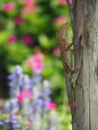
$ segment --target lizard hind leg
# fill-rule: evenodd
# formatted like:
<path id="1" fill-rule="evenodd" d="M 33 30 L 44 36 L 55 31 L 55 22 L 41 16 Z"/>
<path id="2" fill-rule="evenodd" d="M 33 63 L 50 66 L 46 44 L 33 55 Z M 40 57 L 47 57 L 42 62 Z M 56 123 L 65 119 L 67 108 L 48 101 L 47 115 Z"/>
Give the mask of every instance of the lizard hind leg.
<path id="1" fill-rule="evenodd" d="M 74 43 L 71 43 L 66 47 L 65 51 L 70 50 L 73 44 Z"/>

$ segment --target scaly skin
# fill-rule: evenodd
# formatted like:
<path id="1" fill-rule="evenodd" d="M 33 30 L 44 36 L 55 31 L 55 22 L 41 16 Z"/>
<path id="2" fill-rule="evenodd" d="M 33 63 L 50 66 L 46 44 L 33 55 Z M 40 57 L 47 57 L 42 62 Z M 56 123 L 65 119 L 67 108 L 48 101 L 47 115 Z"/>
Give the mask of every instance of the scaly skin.
<path id="1" fill-rule="evenodd" d="M 67 93 L 71 109 L 71 112 L 73 108 L 72 104 L 74 95 L 73 90 L 71 79 L 72 78 L 72 74 L 74 71 L 72 68 L 71 63 L 72 65 L 71 56 L 71 49 L 72 43 L 69 43 L 67 37 L 68 39 L 68 24 L 64 24 L 64 26 L 63 24 L 59 30 L 58 29 L 57 35 L 57 39 L 59 44 L 61 55 L 62 60 L 64 68 L 65 75 L 66 85 Z"/>

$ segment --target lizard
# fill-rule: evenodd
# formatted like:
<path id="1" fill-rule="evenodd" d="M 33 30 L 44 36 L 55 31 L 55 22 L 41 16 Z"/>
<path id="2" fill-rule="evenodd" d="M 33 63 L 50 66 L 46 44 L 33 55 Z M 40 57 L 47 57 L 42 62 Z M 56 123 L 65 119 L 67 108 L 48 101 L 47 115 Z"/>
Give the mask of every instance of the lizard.
<path id="1" fill-rule="evenodd" d="M 63 64 L 65 74 L 66 86 L 68 98 L 71 109 L 72 114 L 73 112 L 72 113 L 73 109 L 73 103 L 72 105 L 74 98 L 74 89 L 72 81 L 71 83 L 72 79 L 73 72 L 74 74 L 75 72 L 75 71 L 72 67 L 71 51 L 71 48 L 73 44 L 72 42 L 72 38 L 71 37 L 71 42 L 68 37 L 68 32 L 69 26 L 67 22 L 66 24 L 62 25 L 58 31 L 57 32 L 57 40 L 60 48 L 61 56 L 61 57 Z"/>

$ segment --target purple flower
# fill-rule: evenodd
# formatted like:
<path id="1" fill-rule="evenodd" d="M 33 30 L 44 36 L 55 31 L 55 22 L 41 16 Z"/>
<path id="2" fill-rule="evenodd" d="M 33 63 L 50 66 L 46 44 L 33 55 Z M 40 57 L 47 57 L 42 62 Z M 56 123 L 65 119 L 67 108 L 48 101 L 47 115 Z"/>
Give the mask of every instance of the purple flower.
<path id="1" fill-rule="evenodd" d="M 51 102 L 51 98 L 49 97 L 47 97 L 45 101 L 46 103 L 50 103 Z"/>
<path id="2" fill-rule="evenodd" d="M 0 126 L 4 125 L 4 124 L 1 120 L 0 122 Z"/>
<path id="3" fill-rule="evenodd" d="M 4 120 L 5 123 L 9 123 L 10 121 L 9 117 L 8 119 Z"/>
<path id="4" fill-rule="evenodd" d="M 37 101 L 37 105 L 41 107 L 45 104 L 44 103 L 42 99 L 38 99 Z"/>
<path id="5" fill-rule="evenodd" d="M 44 102 L 45 108 L 47 109 L 48 104 L 51 103 L 51 98 L 48 97 Z"/>
<path id="6" fill-rule="evenodd" d="M 43 92 L 40 92 L 38 96 L 38 98 L 42 98 L 43 96 Z"/>
<path id="7" fill-rule="evenodd" d="M 14 123 L 16 124 L 13 124 L 13 128 L 18 129 L 16 128 L 20 128 L 20 125 L 18 123 Z"/>
<path id="8" fill-rule="evenodd" d="M 9 80 L 12 80 L 13 79 L 13 75 L 11 74 L 7 76 L 8 81 Z"/>
<path id="9" fill-rule="evenodd" d="M 47 89 L 48 88 L 50 87 L 50 82 L 48 80 L 44 80 L 43 83 L 43 87 Z"/>
<path id="10" fill-rule="evenodd" d="M 18 110 L 19 109 L 19 105 L 17 101 L 17 100 L 12 99 L 10 102 L 10 109 L 17 109 Z M 14 117 L 14 116 L 13 115 L 13 117 Z"/>
<path id="11" fill-rule="evenodd" d="M 22 70 L 21 66 L 17 65 L 15 68 L 15 71 L 14 69 L 13 74 L 22 74 Z"/>
<path id="12" fill-rule="evenodd" d="M 27 35 L 23 35 L 22 39 L 25 44 L 28 45 L 32 45 L 34 43 L 34 39 L 31 35 L 25 34 Z"/>

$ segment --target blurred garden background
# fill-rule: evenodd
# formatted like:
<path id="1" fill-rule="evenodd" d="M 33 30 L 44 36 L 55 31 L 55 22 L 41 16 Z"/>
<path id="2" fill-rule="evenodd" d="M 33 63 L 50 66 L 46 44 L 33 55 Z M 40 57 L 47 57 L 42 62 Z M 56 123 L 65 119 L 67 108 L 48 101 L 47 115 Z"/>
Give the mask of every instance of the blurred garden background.
<path id="1" fill-rule="evenodd" d="M 4 0 L 0 2 L 0 129 L 3 130 L 41 130 L 39 129 L 46 130 L 71 130 L 71 118 L 70 109 L 67 98 L 64 77 L 64 73 L 60 55 L 60 52 L 56 38 L 56 33 L 59 27 L 63 24 L 70 21 L 66 0 Z M 45 123 L 47 125 L 41 125 Z"/>

